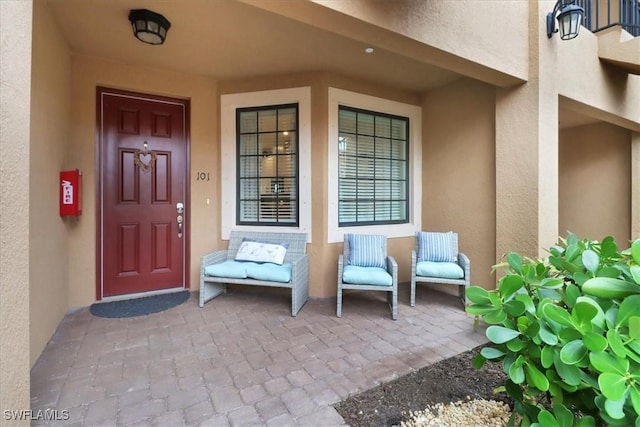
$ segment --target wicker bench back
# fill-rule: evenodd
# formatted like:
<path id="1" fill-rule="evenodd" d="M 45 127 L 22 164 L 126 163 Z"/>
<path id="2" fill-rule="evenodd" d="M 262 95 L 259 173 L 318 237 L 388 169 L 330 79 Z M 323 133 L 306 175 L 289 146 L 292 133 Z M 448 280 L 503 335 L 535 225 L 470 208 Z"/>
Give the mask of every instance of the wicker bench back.
<path id="1" fill-rule="evenodd" d="M 228 248 L 227 260 L 231 260 L 235 259 L 236 254 L 244 238 L 267 243 L 279 244 L 288 243 L 288 247 L 284 261 L 285 263 L 290 262 L 291 258 L 294 258 L 302 254 L 306 254 L 307 238 L 307 233 L 292 233 L 254 232 L 235 230 L 231 230 Z"/>

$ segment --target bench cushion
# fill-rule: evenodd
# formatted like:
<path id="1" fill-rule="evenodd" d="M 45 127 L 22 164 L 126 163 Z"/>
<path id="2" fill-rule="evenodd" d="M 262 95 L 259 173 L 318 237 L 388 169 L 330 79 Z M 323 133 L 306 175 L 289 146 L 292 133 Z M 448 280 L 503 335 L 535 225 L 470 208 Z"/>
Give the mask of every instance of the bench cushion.
<path id="1" fill-rule="evenodd" d="M 288 263 L 280 265 L 269 263 L 258 264 L 256 263 L 245 263 L 247 266 L 247 277 L 259 280 L 287 283 L 291 281 L 292 265 Z"/>
<path id="2" fill-rule="evenodd" d="M 292 268 L 291 264 L 278 265 L 271 263 L 240 262 L 232 260 L 228 260 L 221 263 L 213 264 L 205 267 L 205 275 L 215 277 L 235 279 L 244 279 L 249 278 L 258 280 L 287 283 L 291 281 Z"/>
<path id="3" fill-rule="evenodd" d="M 458 264 L 451 262 L 440 262 L 422 261 L 417 263 L 416 268 L 416 275 L 418 276 L 433 277 L 449 279 L 460 279 L 464 278 L 464 271 Z"/>
<path id="4" fill-rule="evenodd" d="M 383 268 L 377 267 L 361 267 L 352 265 L 344 266 L 343 275 L 343 282 L 347 283 L 367 285 L 388 286 L 392 286 L 393 282 L 392 276 Z"/>
<path id="5" fill-rule="evenodd" d="M 247 278 L 247 271 L 246 269 L 247 263 L 236 262 L 232 260 L 228 260 L 221 263 L 214 264 L 204 267 L 205 275 L 215 277 L 220 277 L 242 279 Z"/>

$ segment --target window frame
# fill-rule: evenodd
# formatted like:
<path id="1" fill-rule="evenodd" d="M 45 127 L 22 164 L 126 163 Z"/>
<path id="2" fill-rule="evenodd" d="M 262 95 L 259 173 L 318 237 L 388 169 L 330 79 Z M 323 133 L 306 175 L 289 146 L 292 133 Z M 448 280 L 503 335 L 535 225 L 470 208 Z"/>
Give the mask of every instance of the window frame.
<path id="1" fill-rule="evenodd" d="M 221 236 L 222 240 L 228 240 L 232 229 L 251 231 L 280 232 L 305 232 L 308 236 L 308 243 L 312 241 L 311 225 L 311 90 L 309 86 L 292 88 L 228 94 L 220 95 L 220 127 L 221 131 L 220 148 L 220 169 L 221 173 L 220 192 L 220 205 L 218 210 L 221 220 Z M 236 178 L 236 158 L 237 142 L 235 115 L 238 108 L 286 104 L 298 103 L 298 151 L 299 161 L 298 181 L 299 191 L 298 210 L 298 226 L 270 225 L 242 225 L 237 223 L 236 206 L 237 183 Z"/>
<path id="2" fill-rule="evenodd" d="M 345 234 L 350 233 L 383 234 L 390 238 L 414 236 L 421 228 L 422 204 L 422 107 L 336 88 L 329 86 L 328 95 L 328 105 L 327 184 L 328 202 L 326 207 L 327 229 L 327 243 L 334 243 L 343 242 Z M 338 137 L 339 133 L 338 120 L 338 109 L 340 105 L 364 110 L 390 114 L 409 118 L 409 151 L 408 156 L 409 166 L 409 215 L 408 222 L 399 224 L 383 224 L 339 227 L 338 216 Z"/>
<path id="3" fill-rule="evenodd" d="M 360 108 L 353 107 L 340 104 L 338 107 L 338 130 L 340 134 L 340 110 L 353 112 L 357 114 L 366 114 L 374 116 L 374 123 L 377 118 L 384 118 L 404 121 L 406 128 L 405 151 L 406 155 L 404 172 L 405 176 L 404 182 L 406 202 L 404 213 L 404 219 L 394 220 L 379 220 L 340 222 L 340 215 L 338 211 L 338 225 L 340 228 L 349 227 L 356 227 L 374 225 L 404 224 L 409 222 L 409 203 L 411 198 L 409 192 L 410 184 L 409 165 L 410 161 L 409 156 L 409 143 L 411 139 L 410 126 L 410 121 L 409 117 L 402 116 Z M 377 135 L 367 135 L 356 130 L 355 136 L 357 141 L 359 136 L 368 136 L 374 138 L 374 146 Z M 378 198 L 375 190 L 377 178 L 373 178 L 374 184 L 373 199 L 374 205 Z M 338 209 L 340 209 L 341 197 L 338 189 Z M 356 205 L 361 196 L 356 189 Z M 380 158 L 374 155 L 374 170 L 376 161 Z M 390 174 L 386 179 L 390 182 L 393 181 Z M 394 199 L 381 200 L 386 201 L 390 203 L 394 202 Z M 357 163 L 362 156 L 356 154 Z M 389 161 L 398 160 L 403 160 L 389 157 Z M 340 173 L 338 173 L 338 185 L 340 185 Z M 356 178 L 350 178 L 359 181 L 356 169 Z M 388 170 L 392 175 L 392 167 Z M 338 172 L 340 172 L 340 165 L 338 165 Z M 338 145 L 341 143 L 338 137 Z M 374 207 L 374 218 L 376 211 Z M 395 139 L 390 137 L 391 140 Z"/>
<path id="4" fill-rule="evenodd" d="M 287 227 L 297 227 L 299 224 L 299 174 L 300 168 L 299 145 L 299 103 L 286 103 L 288 104 L 266 105 L 236 108 L 236 183 L 240 184 L 241 176 L 240 166 L 242 154 L 240 154 L 241 135 L 240 128 L 240 115 L 244 112 L 254 112 L 257 114 L 261 111 L 277 110 L 295 108 L 295 121 L 296 125 L 295 134 L 295 171 L 294 184 L 295 204 L 292 210 L 295 215 L 295 221 L 291 222 L 278 222 L 278 213 L 275 222 L 260 220 L 260 192 L 258 192 L 258 217 L 257 221 L 241 221 L 241 185 L 237 185 L 236 196 L 236 224 L 248 226 Z M 258 135 L 258 142 L 260 133 L 273 133 L 273 131 L 267 132 L 256 131 L 255 134 Z M 285 178 L 277 175 L 271 179 L 281 180 Z M 255 157 L 260 161 L 261 153 L 256 152 Z M 276 192 L 276 205 L 278 205 L 279 197 Z M 259 175 L 256 180 L 260 181 L 263 177 Z M 276 128 L 276 134 L 279 130 Z M 275 153 L 276 156 L 280 154 Z"/>

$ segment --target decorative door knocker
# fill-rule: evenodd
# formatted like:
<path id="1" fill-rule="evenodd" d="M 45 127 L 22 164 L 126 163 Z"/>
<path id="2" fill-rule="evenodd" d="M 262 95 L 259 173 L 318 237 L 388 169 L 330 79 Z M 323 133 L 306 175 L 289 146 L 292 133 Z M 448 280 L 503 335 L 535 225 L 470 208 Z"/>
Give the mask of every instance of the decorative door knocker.
<path id="1" fill-rule="evenodd" d="M 154 166 L 157 156 L 156 152 L 148 149 L 148 144 L 145 140 L 142 150 L 138 149 L 134 151 L 134 162 L 137 167 L 144 172 L 148 172 L 152 170 Z"/>

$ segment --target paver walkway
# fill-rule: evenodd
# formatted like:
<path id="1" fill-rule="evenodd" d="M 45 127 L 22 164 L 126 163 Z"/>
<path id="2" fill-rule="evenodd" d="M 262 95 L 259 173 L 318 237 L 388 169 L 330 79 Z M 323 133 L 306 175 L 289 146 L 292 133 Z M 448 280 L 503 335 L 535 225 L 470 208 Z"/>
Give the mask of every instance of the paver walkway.
<path id="1" fill-rule="evenodd" d="M 465 313 L 456 296 L 420 286 L 415 309 L 408 305 L 408 285 L 401 285 L 398 321 L 392 320 L 382 292 L 345 293 L 342 319 L 335 316 L 335 298 L 310 299 L 295 318 L 290 316 L 290 300 L 286 293 L 262 291 L 256 288 L 234 289 L 198 308 L 196 291 L 186 303 L 163 312 L 135 318 L 110 319 L 95 317 L 85 308 L 66 315 L 31 372 L 32 410 L 57 410 L 59 415 L 68 412 L 68 421 L 34 421 L 32 425 L 116 426 L 342 426 L 345 422 L 332 405 L 349 396 L 486 342 L 483 329 L 473 332 L 473 318 Z"/>

